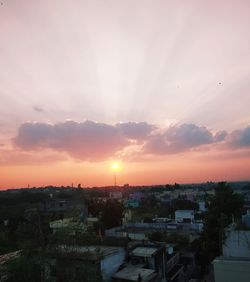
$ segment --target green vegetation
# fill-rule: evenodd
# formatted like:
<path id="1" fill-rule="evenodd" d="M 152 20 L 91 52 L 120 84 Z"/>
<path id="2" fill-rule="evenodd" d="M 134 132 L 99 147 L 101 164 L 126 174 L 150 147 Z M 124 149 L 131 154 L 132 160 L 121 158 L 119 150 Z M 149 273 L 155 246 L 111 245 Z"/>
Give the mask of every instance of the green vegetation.
<path id="1" fill-rule="evenodd" d="M 200 239 L 196 240 L 192 243 L 192 249 L 196 252 L 197 256 L 197 261 L 200 265 L 203 272 L 205 272 L 208 264 L 217 256 L 221 255 L 222 251 L 222 245 L 226 237 L 225 233 L 225 229 L 233 220 L 236 221 L 239 219 L 243 205 L 243 199 L 242 195 L 235 193 L 229 185 L 224 182 L 220 182 L 215 188 L 215 196 L 209 196 L 207 200 L 207 204 L 208 210 L 205 215 L 205 222 L 204 229 L 201 235 Z"/>
<path id="2" fill-rule="evenodd" d="M 96 225 L 96 230 L 101 229 L 102 232 L 106 229 L 112 228 L 113 227 L 122 225 L 123 209 L 123 204 L 117 201 L 117 200 L 111 199 L 113 200 L 108 200 L 107 202 L 91 200 L 88 201 L 88 212 L 94 216 L 100 217 L 100 221 L 98 225 Z"/>
<path id="3" fill-rule="evenodd" d="M 183 247 L 188 246 L 189 242 L 189 240 L 187 236 L 176 233 L 175 232 L 171 233 L 165 233 L 157 231 L 148 235 L 149 240 L 155 241 L 162 242 L 170 243 L 178 245 L 179 247 Z"/>
<path id="4" fill-rule="evenodd" d="M 220 182 L 217 186 L 215 190 L 215 195 L 210 197 L 207 202 L 208 210 L 205 217 L 205 223 L 204 230 L 202 234 L 201 239 L 203 243 L 203 247 L 208 253 L 210 260 L 221 254 L 221 247 L 225 239 L 225 232 L 224 230 L 233 220 L 236 221 L 239 219 L 242 207 L 243 207 L 243 198 L 240 194 L 234 193 L 230 186 L 224 182 Z"/>
<path id="5" fill-rule="evenodd" d="M 40 262 L 37 258 L 25 256 L 24 257 L 23 255 L 18 258 L 14 259 L 7 264 L 7 267 L 6 271 L 8 274 L 7 280 L 4 281 L 8 282 L 19 282 L 28 281 L 37 282 L 41 281 L 41 266 Z"/>

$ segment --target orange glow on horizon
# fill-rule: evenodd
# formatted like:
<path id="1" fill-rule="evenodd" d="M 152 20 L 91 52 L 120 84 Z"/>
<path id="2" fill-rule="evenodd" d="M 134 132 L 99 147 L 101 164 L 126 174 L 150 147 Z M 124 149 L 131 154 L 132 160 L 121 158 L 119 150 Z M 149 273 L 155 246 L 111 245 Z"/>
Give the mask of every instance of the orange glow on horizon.
<path id="1" fill-rule="evenodd" d="M 181 183 L 195 183 L 210 181 L 226 181 L 249 180 L 249 170 L 250 162 L 249 158 L 234 158 L 234 162 L 230 162 L 220 157 L 213 156 L 211 152 L 193 152 L 193 153 L 174 156 L 169 156 L 167 161 L 152 160 L 145 162 L 126 162 L 126 165 L 116 161 L 95 163 L 67 161 L 67 162 L 51 164 L 49 167 L 47 164 L 19 166 L 0 166 L 0 172 L 2 176 L 0 184 L 0 189 L 20 187 L 27 187 L 30 183 L 30 187 L 37 186 L 35 187 L 50 185 L 60 186 L 62 185 L 69 186 L 73 183 L 75 186 L 81 182 L 82 187 L 105 186 L 113 186 L 113 176 L 111 172 L 115 172 L 112 167 L 117 162 L 120 170 L 116 171 L 119 175 L 119 186 L 128 183 L 131 185 L 143 185 Z M 114 168 L 118 168 L 116 164 Z"/>

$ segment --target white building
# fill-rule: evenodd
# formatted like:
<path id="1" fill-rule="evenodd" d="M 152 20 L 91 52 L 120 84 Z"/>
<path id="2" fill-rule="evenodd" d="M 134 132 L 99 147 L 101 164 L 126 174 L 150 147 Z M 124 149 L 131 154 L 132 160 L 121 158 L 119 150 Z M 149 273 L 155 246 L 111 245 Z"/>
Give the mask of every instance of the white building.
<path id="1" fill-rule="evenodd" d="M 192 210 L 176 210 L 175 213 L 175 222 L 178 223 L 185 223 L 185 222 L 189 223 L 193 223 L 194 221 L 194 211 Z"/>
<path id="2" fill-rule="evenodd" d="M 199 201 L 198 203 L 199 207 L 199 211 L 202 212 L 206 212 L 207 209 L 206 208 L 205 201 Z"/>
<path id="3" fill-rule="evenodd" d="M 213 262 L 214 270 L 215 282 L 246 282 L 250 281 L 250 231 L 240 230 L 228 229 L 226 233 L 227 234 L 227 238 L 223 246 L 223 256 L 216 258 Z"/>

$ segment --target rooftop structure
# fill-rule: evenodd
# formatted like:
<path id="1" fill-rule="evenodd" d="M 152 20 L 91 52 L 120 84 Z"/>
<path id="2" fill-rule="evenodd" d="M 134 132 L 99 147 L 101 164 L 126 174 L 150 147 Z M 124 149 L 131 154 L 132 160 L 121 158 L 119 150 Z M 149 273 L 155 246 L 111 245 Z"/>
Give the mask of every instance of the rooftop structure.
<path id="1" fill-rule="evenodd" d="M 172 233 L 170 232 L 178 233 L 183 235 L 187 235 L 191 241 L 198 237 L 199 233 L 202 231 L 203 227 L 202 223 L 197 224 L 193 223 L 138 223 L 128 223 L 121 226 L 109 229 L 105 231 L 105 236 L 110 237 L 122 237 L 129 238 L 133 240 L 148 240 L 148 234 L 156 231 L 165 232 Z"/>
<path id="2" fill-rule="evenodd" d="M 0 266 L 12 260 L 13 259 L 18 258 L 21 254 L 21 250 L 17 250 L 19 251 L 12 252 L 2 255 L 0 255 Z"/>
<path id="3" fill-rule="evenodd" d="M 215 282 L 246 282 L 250 281 L 250 258 L 232 257 L 227 257 L 221 256 L 223 257 L 218 257 L 213 261 L 215 278 Z"/>
<path id="4" fill-rule="evenodd" d="M 139 282 L 137 281 L 146 282 L 151 282 L 156 281 L 157 274 L 154 271 L 154 270 L 142 268 L 132 266 L 128 266 L 123 269 L 119 271 L 115 274 L 112 276 L 114 282 L 122 281 L 126 282 L 133 281 Z"/>
<path id="5" fill-rule="evenodd" d="M 64 254 L 74 254 L 78 257 L 83 259 L 84 260 L 95 260 L 108 256 L 113 255 L 119 252 L 124 249 L 121 247 L 101 246 L 76 246 L 60 245 L 56 250 Z"/>
<path id="6" fill-rule="evenodd" d="M 21 254 L 21 250 L 17 250 L 19 251 L 12 252 L 2 255 L 0 255 L 0 280 L 1 282 L 8 281 L 8 276 L 7 267 L 8 263 L 15 259 L 19 258 Z"/>
<path id="7" fill-rule="evenodd" d="M 152 257 L 158 250 L 158 248 L 154 247 L 139 247 L 135 248 L 132 252 L 132 255 L 140 257 Z"/>
<path id="8" fill-rule="evenodd" d="M 223 255 L 214 259 L 213 264 L 214 268 L 214 272 L 215 282 L 245 282 L 250 281 L 250 231 L 246 230 L 236 230 L 233 224 L 231 227 L 226 230 L 226 239 L 222 249 Z"/>

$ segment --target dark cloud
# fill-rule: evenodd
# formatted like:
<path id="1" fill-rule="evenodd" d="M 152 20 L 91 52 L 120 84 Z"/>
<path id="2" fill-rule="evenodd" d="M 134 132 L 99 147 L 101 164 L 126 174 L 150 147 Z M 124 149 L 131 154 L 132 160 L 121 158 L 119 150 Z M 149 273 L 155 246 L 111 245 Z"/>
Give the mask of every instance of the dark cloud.
<path id="1" fill-rule="evenodd" d="M 250 147 L 250 126 L 249 126 L 244 129 L 238 130 L 233 131 L 228 137 L 227 140 L 226 139 L 228 145 L 232 147 Z"/>
<path id="2" fill-rule="evenodd" d="M 115 126 L 121 130 L 121 131 L 127 138 L 136 140 L 140 141 L 141 140 L 145 140 L 154 129 L 156 129 L 157 128 L 153 125 L 149 124 L 145 122 L 138 122 L 140 123 L 132 122 L 129 122 L 125 123 L 120 123 Z"/>
<path id="3" fill-rule="evenodd" d="M 193 124 L 181 124 L 183 125 L 178 125 L 171 127 L 164 132 L 156 134 L 151 136 L 148 141 L 144 146 L 144 152 L 154 154 L 172 154 L 181 152 L 189 150 L 196 147 L 214 142 L 214 138 L 211 132 L 204 127 L 200 127 Z"/>

